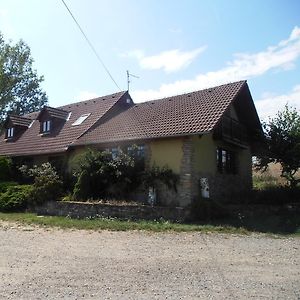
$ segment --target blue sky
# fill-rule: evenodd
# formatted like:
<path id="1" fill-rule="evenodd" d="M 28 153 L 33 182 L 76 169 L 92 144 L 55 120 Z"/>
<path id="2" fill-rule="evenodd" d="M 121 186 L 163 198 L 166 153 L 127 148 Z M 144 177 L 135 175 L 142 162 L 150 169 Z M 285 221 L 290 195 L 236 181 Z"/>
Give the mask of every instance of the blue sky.
<path id="1" fill-rule="evenodd" d="M 127 90 L 126 69 L 141 78 L 132 78 L 130 92 L 135 102 L 139 102 L 196 90 L 236 80 L 247 79 L 259 114 L 262 119 L 273 115 L 287 103 L 300 108 L 300 1 L 296 0 L 233 1 L 167 0 L 162 1 L 154 0 L 65 0 L 122 90 Z M 22 38 L 30 47 L 35 61 L 34 67 L 46 78 L 43 87 L 48 94 L 50 106 L 58 106 L 68 103 L 117 92 L 117 88 L 96 59 L 60 0 L 0 0 L 0 29 L 6 40 L 17 41 Z"/>

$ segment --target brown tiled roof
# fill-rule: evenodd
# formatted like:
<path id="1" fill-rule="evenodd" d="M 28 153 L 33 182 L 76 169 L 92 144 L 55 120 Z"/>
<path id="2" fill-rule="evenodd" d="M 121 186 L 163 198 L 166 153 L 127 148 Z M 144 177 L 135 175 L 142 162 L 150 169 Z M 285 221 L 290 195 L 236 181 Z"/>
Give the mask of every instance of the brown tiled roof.
<path id="1" fill-rule="evenodd" d="M 8 118 L 14 126 L 18 126 L 27 127 L 31 124 L 32 120 L 32 119 L 20 116 L 14 115 L 9 115 Z"/>
<path id="2" fill-rule="evenodd" d="M 32 113 L 25 116 L 24 117 L 35 120 L 31 126 L 15 141 L 5 141 L 4 134 L 0 137 L 0 155 L 33 155 L 49 153 L 57 153 L 66 151 L 67 147 L 77 139 L 110 110 L 127 92 L 122 92 L 114 94 L 68 105 L 57 108 L 60 110 L 71 112 L 70 119 L 66 121 L 62 121 L 62 125 L 60 129 L 53 134 L 45 136 L 40 135 L 40 124 L 38 120 L 36 120 L 39 114 L 38 112 Z M 81 125 L 73 126 L 72 125 L 81 115 L 90 113 L 90 115 Z"/>
<path id="3" fill-rule="evenodd" d="M 233 101 L 238 94 L 242 87 L 247 86 L 246 81 L 240 81 L 199 91 L 158 100 L 140 103 L 110 119 L 106 122 L 88 132 L 75 142 L 74 145 L 87 144 L 94 144 L 130 140 L 157 138 L 184 135 L 206 133 L 211 131 L 224 113 L 227 108 Z"/>

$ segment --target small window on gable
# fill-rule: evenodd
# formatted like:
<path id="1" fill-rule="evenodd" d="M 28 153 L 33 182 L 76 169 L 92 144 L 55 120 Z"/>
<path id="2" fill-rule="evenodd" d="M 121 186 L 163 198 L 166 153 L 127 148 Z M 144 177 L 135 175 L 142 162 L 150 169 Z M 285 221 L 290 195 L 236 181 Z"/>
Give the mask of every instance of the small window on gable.
<path id="1" fill-rule="evenodd" d="M 42 122 L 42 133 L 49 133 L 51 129 L 51 121 L 49 120 Z"/>
<path id="2" fill-rule="evenodd" d="M 72 125 L 73 126 L 79 125 L 83 123 L 90 115 L 90 113 L 86 114 L 84 114 L 79 117 Z"/>
<path id="3" fill-rule="evenodd" d="M 7 138 L 12 138 L 14 135 L 14 127 L 10 127 L 12 128 L 8 128 L 7 131 Z"/>

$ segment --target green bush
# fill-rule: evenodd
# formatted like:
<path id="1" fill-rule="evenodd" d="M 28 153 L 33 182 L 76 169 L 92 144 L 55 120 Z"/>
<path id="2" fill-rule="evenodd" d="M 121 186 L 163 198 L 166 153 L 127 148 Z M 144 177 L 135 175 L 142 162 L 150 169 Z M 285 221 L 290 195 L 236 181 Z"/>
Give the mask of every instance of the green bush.
<path id="1" fill-rule="evenodd" d="M 32 196 L 33 187 L 30 185 L 17 185 L 13 186 L 9 186 L 6 191 L 7 192 L 1 193 L 0 194 L 0 211 L 6 212 L 13 211 L 20 211 L 26 208 L 29 203 L 31 202 Z"/>
<path id="2" fill-rule="evenodd" d="M 8 158 L 3 156 L 0 156 L 0 181 L 7 181 L 11 180 L 12 172 L 12 163 L 11 159 Z"/>
<path id="3" fill-rule="evenodd" d="M 229 214 L 228 210 L 222 205 L 219 203 L 210 199 L 205 199 L 201 198 L 199 199 L 195 199 L 192 204 L 191 207 L 191 216 L 193 220 L 202 221 L 211 221 L 219 219 L 222 219 L 228 216 Z"/>
<path id="4" fill-rule="evenodd" d="M 72 171 L 77 180 L 73 192 L 73 200 L 101 199 L 117 199 L 126 200 L 130 194 L 142 186 L 146 188 L 152 187 L 156 189 L 159 184 L 164 184 L 169 188 L 173 188 L 176 192 L 176 184 L 179 177 L 166 167 L 161 168 L 154 165 L 150 170 L 144 170 L 144 160 L 136 155 L 134 151 L 135 147 L 132 147 L 133 151 L 130 155 L 125 153 L 120 148 L 118 154 L 113 160 L 110 152 L 104 151 L 103 152 L 90 150 L 74 159 L 71 164 Z"/>
<path id="5" fill-rule="evenodd" d="M 167 166 L 161 167 L 153 165 L 151 169 L 143 171 L 142 178 L 143 185 L 147 188 L 151 187 L 152 188 L 156 188 L 160 185 L 158 184 L 163 184 L 167 186 L 169 189 L 173 189 L 176 193 L 177 191 L 177 185 L 179 178 L 177 174 L 176 174 L 170 169 Z"/>
<path id="6" fill-rule="evenodd" d="M 29 169 L 25 166 L 23 166 L 20 168 L 23 173 L 29 176 L 34 178 L 33 188 L 32 193 L 32 200 L 31 205 L 39 205 L 43 203 L 49 201 L 54 201 L 58 200 L 62 193 L 62 186 L 63 184 L 54 168 L 52 167 L 50 163 L 45 163 L 40 166 L 35 166 Z"/>
<path id="7" fill-rule="evenodd" d="M 0 193 L 6 192 L 8 188 L 8 187 L 18 185 L 18 183 L 17 182 L 9 181 L 3 181 L 5 182 L 0 182 Z"/>
<path id="8" fill-rule="evenodd" d="M 106 151 L 100 152 L 101 151 L 88 150 L 87 152 L 75 158 L 72 163 L 72 171 L 77 180 L 73 192 L 73 198 L 76 200 L 99 199 L 115 198 L 117 199 L 124 198 L 140 184 L 139 170 L 140 166 L 134 158 L 120 150 L 116 158 L 112 159 L 111 155 L 112 154 Z"/>

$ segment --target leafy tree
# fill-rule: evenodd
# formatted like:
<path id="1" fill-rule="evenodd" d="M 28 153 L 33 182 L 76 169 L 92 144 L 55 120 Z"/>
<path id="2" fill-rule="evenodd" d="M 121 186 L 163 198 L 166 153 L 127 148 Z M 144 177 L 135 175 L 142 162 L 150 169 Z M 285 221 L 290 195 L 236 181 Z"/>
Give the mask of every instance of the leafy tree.
<path id="1" fill-rule="evenodd" d="M 282 171 L 281 176 L 287 179 L 291 187 L 296 187 L 300 180 L 296 178 L 296 174 L 300 167 L 300 115 L 296 108 L 293 108 L 286 105 L 285 108 L 277 113 L 276 117 L 270 119 L 268 123 L 263 124 L 266 138 L 266 150 L 258 158 L 258 162 L 257 167 L 260 169 L 266 170 L 269 163 L 280 163 L 282 167 Z"/>
<path id="2" fill-rule="evenodd" d="M 38 76 L 36 70 L 32 69 L 33 59 L 31 56 L 30 48 L 21 40 L 14 45 L 5 42 L 1 33 L 0 34 L 0 130 L 7 113 L 11 113 L 21 115 L 38 110 L 47 103 L 47 97 L 45 92 L 41 89 L 40 84 L 44 79 L 43 76 Z"/>

